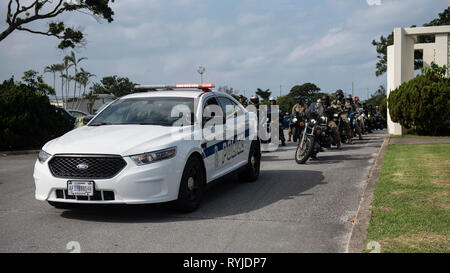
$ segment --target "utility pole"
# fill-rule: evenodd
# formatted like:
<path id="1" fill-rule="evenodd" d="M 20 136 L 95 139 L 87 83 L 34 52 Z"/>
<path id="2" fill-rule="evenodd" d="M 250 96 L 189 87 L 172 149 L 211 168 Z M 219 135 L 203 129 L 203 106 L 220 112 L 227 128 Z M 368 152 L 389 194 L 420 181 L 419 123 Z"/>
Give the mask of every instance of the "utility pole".
<path id="1" fill-rule="evenodd" d="M 203 84 L 203 75 L 205 72 L 205 68 L 202 66 L 200 66 L 197 71 L 200 75 L 201 77 L 201 84 Z"/>
<path id="2" fill-rule="evenodd" d="M 280 98 L 282 95 L 282 85 L 280 83 Z"/>
<path id="3" fill-rule="evenodd" d="M 352 97 L 354 97 L 354 83 L 352 80 Z"/>

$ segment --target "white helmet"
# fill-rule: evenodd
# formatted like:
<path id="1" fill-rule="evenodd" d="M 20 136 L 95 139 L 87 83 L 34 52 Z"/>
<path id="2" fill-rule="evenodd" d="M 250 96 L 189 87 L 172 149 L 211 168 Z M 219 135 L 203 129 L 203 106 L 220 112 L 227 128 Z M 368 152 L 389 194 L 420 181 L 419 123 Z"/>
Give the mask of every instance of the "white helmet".
<path id="1" fill-rule="evenodd" d="M 271 97 L 270 96 L 269 101 L 276 101 L 275 97 Z"/>

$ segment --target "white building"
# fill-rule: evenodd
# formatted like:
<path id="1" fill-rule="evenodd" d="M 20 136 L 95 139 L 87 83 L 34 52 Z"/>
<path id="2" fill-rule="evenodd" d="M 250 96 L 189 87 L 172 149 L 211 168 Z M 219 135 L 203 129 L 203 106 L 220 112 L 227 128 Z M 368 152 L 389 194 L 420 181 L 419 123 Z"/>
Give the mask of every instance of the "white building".
<path id="1" fill-rule="evenodd" d="M 387 91 L 389 96 L 390 91 L 395 89 L 405 82 L 411 80 L 414 76 L 414 51 L 419 50 L 423 51 L 423 66 L 428 68 L 433 61 L 440 66 L 446 65 L 448 68 L 450 63 L 450 26 L 437 26 L 436 27 L 394 28 L 394 44 L 388 47 L 387 52 Z M 399 124 L 391 121 L 388 109 L 388 129 L 390 134 L 396 135 L 400 135 L 404 133 L 404 128 Z M 435 36 L 435 43 L 424 43 L 426 44 L 417 43 L 416 36 L 425 34 Z M 450 71 L 447 71 L 449 77 Z"/>

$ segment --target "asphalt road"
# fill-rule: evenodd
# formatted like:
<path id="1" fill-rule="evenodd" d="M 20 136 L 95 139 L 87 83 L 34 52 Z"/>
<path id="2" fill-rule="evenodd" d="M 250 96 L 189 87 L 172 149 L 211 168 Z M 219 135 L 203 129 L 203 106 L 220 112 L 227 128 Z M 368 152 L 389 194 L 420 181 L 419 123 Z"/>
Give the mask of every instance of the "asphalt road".
<path id="1" fill-rule="evenodd" d="M 46 203 L 34 200 L 34 185 L 32 174 L 36 155 L 20 155 L 0 157 L 0 252 L 69 252 L 66 245 L 71 241 L 79 242 L 82 252 L 344 252 L 352 227 L 351 219 L 355 217 L 367 176 L 385 136 L 385 131 L 365 136 L 365 140 L 357 141 L 355 145 L 345 145 L 342 151 L 333 149 L 319 154 L 319 158 L 304 165 L 297 165 L 294 160 L 295 145 L 291 143 L 275 152 L 264 153 L 260 178 L 256 183 L 244 184 L 237 182 L 236 176 L 231 176 L 209 187 L 204 202 L 198 211 L 188 214 L 176 213 L 163 205 L 75 210 L 57 210 Z"/>

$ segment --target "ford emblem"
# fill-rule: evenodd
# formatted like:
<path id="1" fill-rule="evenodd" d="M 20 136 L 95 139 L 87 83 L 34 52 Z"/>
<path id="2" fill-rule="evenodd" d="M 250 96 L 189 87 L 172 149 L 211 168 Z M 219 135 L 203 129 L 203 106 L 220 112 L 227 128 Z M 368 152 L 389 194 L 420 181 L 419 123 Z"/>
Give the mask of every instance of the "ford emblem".
<path id="1" fill-rule="evenodd" d="M 84 170 L 88 169 L 89 165 L 85 163 L 81 163 L 76 166 L 78 168 L 76 169 Z"/>

